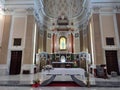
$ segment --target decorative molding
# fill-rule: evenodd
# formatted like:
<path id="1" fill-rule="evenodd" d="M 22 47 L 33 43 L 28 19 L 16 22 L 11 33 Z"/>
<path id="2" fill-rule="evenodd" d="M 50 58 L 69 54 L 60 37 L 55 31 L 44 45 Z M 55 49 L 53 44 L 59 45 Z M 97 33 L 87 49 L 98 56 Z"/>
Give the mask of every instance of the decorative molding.
<path id="1" fill-rule="evenodd" d="M 116 1 L 112 2 L 108 1 L 109 2 L 94 2 L 96 3 L 92 2 L 91 4 L 91 8 L 92 6 L 93 13 L 99 13 L 104 12 L 106 11 L 101 11 L 101 9 L 109 9 L 109 8 L 113 9 L 114 14 L 115 13 L 120 12 L 120 2 L 114 2 Z M 117 12 L 114 12 L 114 8 L 116 11 Z"/>
<path id="2" fill-rule="evenodd" d="M 13 0 L 15 1 L 7 0 L 0 0 L 0 8 L 3 12 L 6 16 L 6 13 L 8 15 L 9 14 L 10 15 L 15 14 L 19 13 L 17 14 L 24 13 L 29 14 L 33 14 L 33 12 L 34 8 L 33 10 L 34 5 L 34 1 L 32 0 Z M 1 9 L 1 8 L 2 8 L 3 9 Z"/>
<path id="3" fill-rule="evenodd" d="M 34 8 L 32 7 L 28 7 L 27 9 L 26 7 L 26 11 L 28 14 L 32 14 L 33 16 Z"/>
<path id="4" fill-rule="evenodd" d="M 14 12 L 14 8 L 3 8 L 4 13 L 6 14 L 10 14 Z"/>
<path id="5" fill-rule="evenodd" d="M 14 15 L 15 14 L 20 14 L 18 15 L 22 14 L 31 15 L 32 14 L 33 16 L 33 11 L 35 10 L 31 7 L 25 8 L 20 9 L 22 8 L 8 8 L 4 7 L 3 9 L 2 7 L 2 12 L 3 10 L 4 14 Z"/>
<path id="6" fill-rule="evenodd" d="M 106 46 L 102 48 L 105 50 L 118 50 L 118 47 L 116 46 Z"/>
<path id="7" fill-rule="evenodd" d="M 99 13 L 101 7 L 99 6 L 95 6 L 93 7 L 92 8 L 93 12 L 95 13 Z"/>
<path id="8" fill-rule="evenodd" d="M 120 12 L 120 5 L 118 5 L 114 7 L 116 11 L 116 12 Z"/>

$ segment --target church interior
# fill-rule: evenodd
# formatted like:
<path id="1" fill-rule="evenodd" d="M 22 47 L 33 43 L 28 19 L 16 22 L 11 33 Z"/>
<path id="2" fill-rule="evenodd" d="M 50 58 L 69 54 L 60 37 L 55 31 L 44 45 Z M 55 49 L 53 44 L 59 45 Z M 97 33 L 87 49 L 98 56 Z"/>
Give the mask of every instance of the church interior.
<path id="1" fill-rule="evenodd" d="M 0 0 L 0 76 L 6 75 L 10 76 L 15 75 L 34 75 L 38 73 L 44 74 L 42 78 L 46 75 L 50 74 L 52 76 L 48 80 L 48 82 L 52 81 L 52 79 L 58 76 L 58 78 L 61 74 L 63 78 L 65 74 L 66 75 L 71 76 L 70 81 L 71 77 L 76 82 L 81 82 L 74 75 L 81 75 L 83 79 L 84 77 L 88 77 L 87 80 L 82 80 L 81 86 L 89 85 L 89 83 L 83 83 L 84 81 L 86 82 L 88 79 L 89 74 L 94 76 L 92 77 L 108 78 L 108 75 L 115 77 L 120 76 L 120 0 Z M 41 85 L 45 86 L 44 80 Z"/>

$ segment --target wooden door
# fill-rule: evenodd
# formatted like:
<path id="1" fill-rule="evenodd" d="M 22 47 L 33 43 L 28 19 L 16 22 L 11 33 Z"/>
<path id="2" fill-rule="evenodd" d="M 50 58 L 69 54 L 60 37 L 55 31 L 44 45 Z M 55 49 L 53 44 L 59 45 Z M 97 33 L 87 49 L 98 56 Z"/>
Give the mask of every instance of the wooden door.
<path id="1" fill-rule="evenodd" d="M 111 71 L 114 71 L 118 73 L 119 74 L 118 62 L 117 55 L 117 51 L 113 51 L 112 50 L 108 51 L 105 51 L 106 57 L 107 70 L 108 74 L 111 74 Z"/>
<path id="2" fill-rule="evenodd" d="M 11 51 L 11 56 L 10 69 L 9 74 L 11 75 L 20 74 L 21 68 L 21 63 L 22 55 L 22 51 Z"/>

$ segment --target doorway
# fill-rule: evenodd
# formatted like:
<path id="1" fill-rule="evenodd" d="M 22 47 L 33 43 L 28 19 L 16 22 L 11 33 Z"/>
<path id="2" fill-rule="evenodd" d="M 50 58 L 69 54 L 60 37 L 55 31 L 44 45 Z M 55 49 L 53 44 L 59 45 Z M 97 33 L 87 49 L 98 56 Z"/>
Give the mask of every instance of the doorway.
<path id="1" fill-rule="evenodd" d="M 107 50 L 105 51 L 106 57 L 107 70 L 108 74 L 111 74 L 111 70 L 112 71 L 118 72 L 116 73 L 119 74 L 118 62 L 117 55 L 117 51 L 115 50 Z"/>
<path id="2" fill-rule="evenodd" d="M 20 74 L 21 69 L 21 65 L 22 55 L 22 51 L 11 51 L 11 58 L 10 67 L 9 74 L 12 75 Z"/>

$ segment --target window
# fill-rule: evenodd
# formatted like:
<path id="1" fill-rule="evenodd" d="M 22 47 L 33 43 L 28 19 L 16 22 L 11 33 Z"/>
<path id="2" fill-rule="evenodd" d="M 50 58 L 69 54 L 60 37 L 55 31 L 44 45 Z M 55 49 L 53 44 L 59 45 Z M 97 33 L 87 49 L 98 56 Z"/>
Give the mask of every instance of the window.
<path id="1" fill-rule="evenodd" d="M 106 40 L 106 45 L 115 45 L 114 42 L 114 38 L 112 37 L 107 37 Z"/>
<path id="2" fill-rule="evenodd" d="M 66 44 L 67 46 L 66 42 L 67 42 L 65 37 L 60 37 L 60 50 L 65 50 L 66 48 Z"/>
<path id="3" fill-rule="evenodd" d="M 14 46 L 21 46 L 21 38 L 14 38 Z"/>

